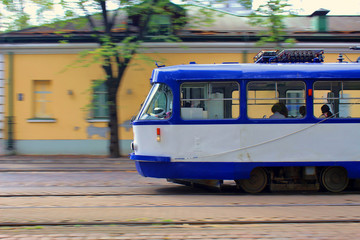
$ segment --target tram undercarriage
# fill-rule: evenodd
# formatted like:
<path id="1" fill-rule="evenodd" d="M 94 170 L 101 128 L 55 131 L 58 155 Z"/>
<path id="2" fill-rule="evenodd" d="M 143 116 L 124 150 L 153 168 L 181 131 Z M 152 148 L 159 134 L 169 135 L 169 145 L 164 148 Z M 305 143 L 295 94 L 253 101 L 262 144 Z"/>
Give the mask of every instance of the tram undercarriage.
<path id="1" fill-rule="evenodd" d="M 342 167 L 333 166 L 327 167 L 315 167 L 311 166 L 309 167 L 270 167 L 264 168 L 260 167 L 253 169 L 248 179 L 235 180 L 237 188 L 249 193 L 259 193 L 267 189 L 272 192 L 281 191 L 316 191 L 323 190 L 331 192 L 340 192 L 346 189 L 349 184 L 349 180 L 346 169 Z M 214 188 L 220 188 L 221 186 L 222 180 L 202 180 L 180 179 L 167 179 L 171 182 L 192 186 L 204 186 Z"/>

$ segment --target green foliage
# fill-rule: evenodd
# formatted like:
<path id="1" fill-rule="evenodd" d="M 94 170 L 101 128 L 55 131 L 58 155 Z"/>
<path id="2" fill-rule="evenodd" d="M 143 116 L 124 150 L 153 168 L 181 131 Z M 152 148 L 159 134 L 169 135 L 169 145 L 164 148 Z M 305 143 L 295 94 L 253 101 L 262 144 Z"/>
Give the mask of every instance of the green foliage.
<path id="1" fill-rule="evenodd" d="M 175 222 L 171 219 L 165 219 L 160 222 L 164 223 L 170 223 Z"/>
<path id="2" fill-rule="evenodd" d="M 263 45 L 267 43 L 275 43 L 277 48 L 281 48 L 281 43 L 293 43 L 296 41 L 291 38 L 286 38 L 286 26 L 284 22 L 285 18 L 292 16 L 292 15 L 289 9 L 290 5 L 287 0 L 268 0 L 265 5 L 260 5 L 256 11 L 249 16 L 249 23 L 254 26 L 259 26 L 264 28 L 265 30 L 261 31 L 260 34 L 261 38 L 258 42 L 258 45 Z"/>
<path id="3" fill-rule="evenodd" d="M 240 4 L 248 9 L 251 9 L 252 7 L 252 0 L 238 0 L 238 1 Z"/>
<path id="4" fill-rule="evenodd" d="M 51 0 L 0 0 L 2 4 L 6 4 L 8 11 L 12 11 L 16 15 L 19 22 L 17 24 L 18 30 L 29 24 L 29 17 L 21 6 L 26 1 L 30 1 L 38 6 L 38 15 L 51 11 L 55 17 L 49 20 L 54 23 L 45 26 L 54 30 L 54 33 L 63 37 L 62 42 L 65 43 L 72 40 L 71 31 L 75 29 L 84 30 L 93 34 L 91 36 L 98 45 L 95 49 L 90 50 L 80 53 L 77 61 L 66 68 L 78 67 L 101 66 L 104 71 L 104 80 L 100 81 L 96 81 L 89 91 L 93 89 L 101 83 L 105 83 L 108 91 L 109 117 L 110 115 L 109 127 L 111 128 L 110 145 L 110 157 L 119 157 L 118 145 L 118 125 L 113 123 L 118 122 L 117 115 L 117 94 L 121 80 L 126 68 L 132 59 L 138 52 L 142 43 L 146 41 L 177 42 L 181 40 L 174 34 L 187 23 L 187 18 L 185 13 L 185 9 L 174 4 L 168 0 L 147 0 L 141 1 L 109 0 L 61 0 L 54 2 Z M 199 24 L 211 24 L 213 20 L 214 11 L 206 8 L 200 8 L 195 21 Z M 143 56 L 139 58 L 153 63 L 155 61 Z M 15 1 L 19 3 L 17 8 L 13 7 Z M 88 107 L 92 109 L 91 103 Z M 41 24 L 47 21 L 40 21 Z M 57 9 L 56 14 L 53 10 Z M 121 34 L 121 38 L 117 37 Z M 122 28 L 121 31 L 117 28 Z"/>
<path id="5" fill-rule="evenodd" d="M 213 16 L 218 14 L 216 11 L 210 8 L 199 8 L 197 11 L 197 13 L 193 15 L 192 22 L 194 26 L 190 26 L 192 27 L 197 26 L 211 26 L 214 22 L 215 21 Z"/>
<path id="6" fill-rule="evenodd" d="M 31 13 L 33 14 L 35 13 L 38 19 L 46 19 L 42 17 L 45 13 L 52 10 L 54 4 L 52 0 L 0 0 L 0 9 L 3 9 L 0 13 L 1 24 L 0 25 L 0 31 L 10 31 L 19 30 L 30 27 L 35 23 L 31 23 Z"/>
<path id="7" fill-rule="evenodd" d="M 35 230 L 42 229 L 45 227 L 41 226 L 31 226 L 27 227 L 24 227 L 24 229 L 29 230 Z"/>

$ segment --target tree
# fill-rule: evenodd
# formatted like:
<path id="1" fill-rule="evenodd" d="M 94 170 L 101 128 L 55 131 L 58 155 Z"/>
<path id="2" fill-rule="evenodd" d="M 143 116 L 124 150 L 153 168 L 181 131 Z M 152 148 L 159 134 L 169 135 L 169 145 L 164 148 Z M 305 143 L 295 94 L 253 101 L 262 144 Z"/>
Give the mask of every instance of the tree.
<path id="1" fill-rule="evenodd" d="M 119 116 L 117 105 L 118 99 L 117 95 L 125 71 L 131 60 L 137 52 L 142 42 L 154 40 L 159 41 L 179 41 L 173 34 L 186 23 L 185 12 L 180 8 L 173 4 L 168 0 L 147 0 L 143 1 L 109 0 L 63 0 L 53 3 L 48 0 L 33 0 L 33 2 L 39 5 L 39 13 L 45 13 L 56 9 L 58 13 L 51 15 L 54 17 L 50 21 L 54 22 L 54 25 L 48 25 L 58 34 L 71 41 L 72 36 L 61 31 L 63 27 L 69 24 L 73 25 L 80 23 L 84 24 L 78 28 L 86 26 L 92 34 L 92 40 L 98 44 L 98 48 L 82 53 L 80 61 L 86 66 L 93 64 L 100 64 L 104 70 L 105 76 L 103 80 L 107 89 L 108 94 L 109 120 L 108 126 L 110 130 L 110 136 L 109 153 L 110 157 L 120 157 L 118 122 Z M 14 0 L 2 0 L 3 5 L 9 10 L 13 10 L 16 17 L 20 18 L 24 12 L 22 8 L 17 9 L 10 7 Z M 122 16 L 128 21 L 119 23 L 118 19 Z M 167 21 L 171 24 L 160 25 L 161 21 Z M 122 28 L 123 30 L 119 36 L 117 29 Z M 19 0 L 18 4 L 24 4 L 23 0 Z M 27 25 L 17 25 L 20 29 Z M 28 19 L 23 21 L 28 24 Z M 39 24 L 44 23 L 40 21 Z"/>
<path id="2" fill-rule="evenodd" d="M 260 32 L 261 37 L 258 43 L 260 45 L 267 43 L 275 43 L 277 48 L 281 48 L 282 43 L 294 43 L 295 40 L 292 38 L 285 38 L 286 32 L 285 33 L 286 26 L 284 20 L 292 14 L 289 8 L 291 6 L 288 2 L 288 0 L 269 0 L 264 4 L 259 6 L 249 17 L 251 25 L 264 27 L 266 30 Z"/>
<path id="3" fill-rule="evenodd" d="M 84 15 L 94 35 L 93 36 L 99 47 L 95 50 L 86 52 L 83 56 L 92 55 L 91 63 L 100 63 L 104 71 L 105 75 L 104 82 L 106 86 L 108 94 L 109 121 L 108 126 L 110 130 L 110 138 L 109 151 L 110 157 L 116 157 L 120 156 L 118 125 L 119 113 L 117 105 L 118 101 L 117 95 L 125 71 L 131 60 L 137 52 L 142 42 L 150 39 L 149 35 L 152 34 L 159 41 L 169 41 L 174 39 L 172 34 L 177 27 L 182 26 L 183 22 L 184 13 L 179 13 L 178 9 L 174 9 L 176 6 L 167 0 L 150 0 L 139 3 L 135 1 L 117 1 L 121 4 L 114 10 L 110 12 L 108 6 L 111 1 L 101 0 L 90 1 L 80 0 L 77 5 Z M 173 29 L 158 29 L 155 16 L 167 16 L 171 21 Z M 126 14 L 129 22 L 134 29 L 130 29 L 130 24 L 123 24 L 117 25 L 117 19 L 120 14 Z M 113 28 L 125 27 L 121 40 L 114 36 L 116 32 Z M 72 10 L 72 2 L 67 5 L 63 4 L 66 13 L 70 16 L 76 15 Z M 92 12 L 98 10 L 98 15 Z M 181 22 L 174 22 L 176 20 Z"/>

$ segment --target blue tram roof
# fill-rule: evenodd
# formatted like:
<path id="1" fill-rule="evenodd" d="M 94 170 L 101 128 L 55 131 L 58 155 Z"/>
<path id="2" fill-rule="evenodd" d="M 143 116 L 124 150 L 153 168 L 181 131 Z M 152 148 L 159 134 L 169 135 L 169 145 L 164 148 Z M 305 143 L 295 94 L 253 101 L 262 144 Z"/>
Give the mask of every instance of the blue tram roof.
<path id="1" fill-rule="evenodd" d="M 360 63 L 276 63 L 272 63 L 270 64 L 196 64 L 180 65 L 165 67 L 154 69 L 152 74 L 151 83 L 175 81 L 188 81 L 221 80 L 236 80 L 240 79 L 249 80 L 290 79 L 298 80 L 301 79 L 360 79 Z"/>

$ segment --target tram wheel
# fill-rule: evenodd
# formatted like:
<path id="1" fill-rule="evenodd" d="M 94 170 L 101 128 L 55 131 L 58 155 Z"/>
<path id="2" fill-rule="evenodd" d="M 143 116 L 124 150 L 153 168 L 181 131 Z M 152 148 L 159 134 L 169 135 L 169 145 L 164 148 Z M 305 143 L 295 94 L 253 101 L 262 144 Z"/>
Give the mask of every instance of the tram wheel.
<path id="1" fill-rule="evenodd" d="M 258 193 L 264 190 L 264 189 L 267 185 L 268 181 L 268 176 L 266 171 L 262 168 L 256 168 L 252 170 L 250 174 L 250 178 L 248 179 L 237 180 L 236 182 L 245 192 L 252 193 Z"/>
<path id="2" fill-rule="evenodd" d="M 342 167 L 327 167 L 322 171 L 321 178 L 321 183 L 323 187 L 327 190 L 331 192 L 340 192 L 344 190 L 348 186 L 349 180 L 346 169 Z"/>

